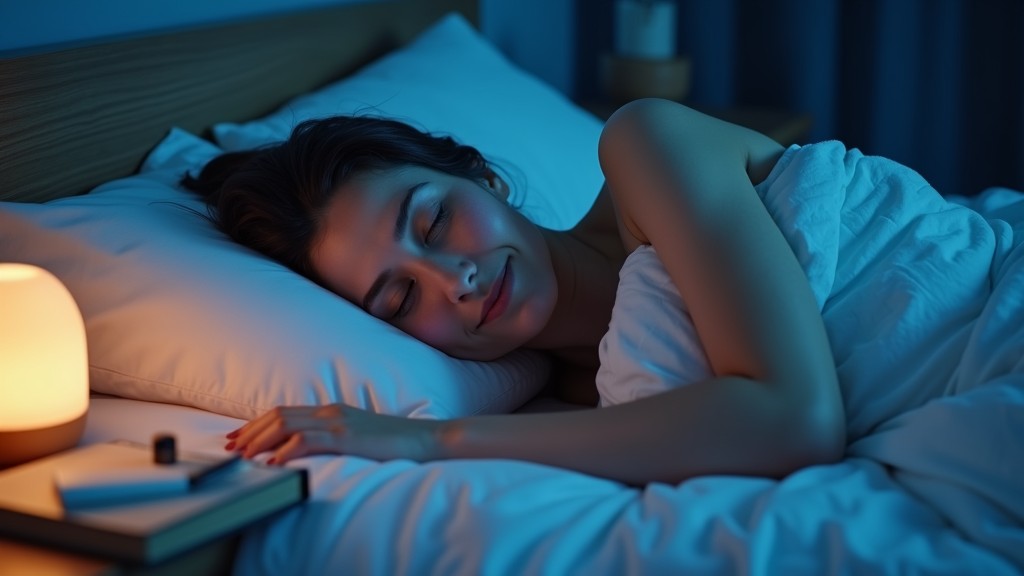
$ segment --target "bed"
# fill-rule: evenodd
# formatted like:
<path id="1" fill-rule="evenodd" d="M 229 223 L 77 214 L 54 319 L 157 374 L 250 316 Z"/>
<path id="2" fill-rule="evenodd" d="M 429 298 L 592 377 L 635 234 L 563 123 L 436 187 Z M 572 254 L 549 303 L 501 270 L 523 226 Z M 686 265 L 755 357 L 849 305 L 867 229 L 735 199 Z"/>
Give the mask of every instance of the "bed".
<path id="1" fill-rule="evenodd" d="M 513 64 L 476 32 L 477 5 L 467 0 L 391 0 L 351 4 L 248 21 L 6 58 L 0 64 L 0 260 L 43 265 L 69 286 L 87 322 L 92 398 L 84 444 L 120 438 L 145 442 L 157 431 L 175 431 L 185 448 L 216 449 L 228 430 L 276 405 L 344 402 L 380 412 L 432 419 L 546 408 L 540 395 L 550 373 L 547 357 L 524 351 L 488 364 L 451 359 L 378 322 L 300 277 L 233 244 L 195 213 L 203 207 L 175 184 L 220 151 L 246 149 L 280 138 L 299 119 L 335 113 L 384 114 L 473 143 L 505 168 L 520 207 L 533 221 L 567 229 L 585 213 L 603 181 L 595 156 L 601 122 Z M 910 171 L 832 143 L 792 148 L 762 192 L 806 269 L 827 320 L 844 381 L 867 384 L 844 388 L 852 439 L 843 462 L 804 469 L 779 480 L 724 475 L 637 487 L 521 461 L 377 462 L 350 456 L 313 456 L 287 464 L 310 470 L 311 500 L 241 534 L 231 562 L 237 574 L 906 574 L 1016 574 L 1024 571 L 1024 253 L 1024 204 L 1018 191 L 991 188 L 972 198 L 942 198 Z M 657 329 L 628 321 L 672 296 L 663 292 L 637 301 L 641 309 L 617 311 L 608 344 L 662 362 L 652 380 L 650 364 L 608 357 L 607 379 L 629 382 L 622 401 L 696 378 L 705 370 L 697 345 L 681 356 L 638 341 L 639 329 L 694 343 L 684 319 Z M 659 286 L 645 251 L 624 272 L 624 286 Z"/>

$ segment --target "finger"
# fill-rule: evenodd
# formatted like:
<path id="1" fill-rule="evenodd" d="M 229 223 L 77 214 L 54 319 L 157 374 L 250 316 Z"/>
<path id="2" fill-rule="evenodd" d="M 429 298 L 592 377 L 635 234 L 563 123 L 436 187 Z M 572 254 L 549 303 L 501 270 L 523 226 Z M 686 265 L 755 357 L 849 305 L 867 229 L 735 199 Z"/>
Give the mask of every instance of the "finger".
<path id="1" fill-rule="evenodd" d="M 268 430 L 275 430 L 287 428 L 287 424 L 295 415 L 299 415 L 309 411 L 309 407 L 291 407 L 281 406 L 270 410 L 241 427 L 234 439 L 229 445 L 237 452 L 245 452 L 255 439 L 265 436 Z"/>
<path id="2" fill-rule="evenodd" d="M 274 448 L 286 440 L 290 436 L 302 429 L 290 424 L 286 416 L 281 416 L 275 419 L 267 421 L 258 429 L 251 429 L 244 442 L 240 442 L 238 449 L 245 458 L 251 458 L 258 454 Z"/>
<path id="3" fill-rule="evenodd" d="M 229 440 L 225 448 L 229 450 L 242 451 L 256 434 L 266 426 L 268 422 L 268 412 L 249 422 L 232 433 L 228 435 Z"/>
<path id="4" fill-rule="evenodd" d="M 306 434 L 301 433 L 297 433 L 290 436 L 287 441 L 281 445 L 270 460 L 268 460 L 268 464 L 275 465 L 281 465 L 295 458 L 301 457 L 309 453 L 306 443 Z"/>
<path id="5" fill-rule="evenodd" d="M 277 407 L 266 411 L 233 431 L 228 433 L 227 437 L 230 439 L 240 440 L 245 438 L 250 435 L 252 430 L 260 428 L 269 420 L 275 418 L 279 414 L 283 407 Z"/>
<path id="6" fill-rule="evenodd" d="M 330 404 L 328 405 L 293 406 L 279 406 L 269 410 L 226 435 L 227 438 L 236 440 L 243 439 L 255 429 L 259 429 L 266 425 L 268 421 L 293 414 L 311 413 L 316 416 L 325 418 L 337 416 L 341 413 L 339 405 Z"/>
<path id="7" fill-rule="evenodd" d="M 226 434 L 226 437 L 228 441 L 226 449 L 231 450 L 241 443 L 240 442 L 246 438 L 251 430 L 262 425 L 263 420 L 269 412 L 269 411 L 231 431 Z"/>
<path id="8" fill-rule="evenodd" d="M 287 441 L 279 447 L 272 457 L 267 460 L 266 464 L 271 465 L 283 465 L 291 459 L 297 457 L 302 454 L 302 443 L 301 434 L 297 433 L 289 437 Z"/>
<path id="9" fill-rule="evenodd" d="M 330 417 L 330 413 L 325 413 L 315 408 L 305 408 L 300 410 L 291 410 L 281 411 L 278 418 L 266 422 L 262 429 L 255 433 L 242 449 L 245 457 L 250 458 L 260 453 L 271 450 L 285 442 L 294 434 L 301 433 L 306 435 L 320 431 L 329 431 L 337 429 L 340 423 L 337 418 Z"/>

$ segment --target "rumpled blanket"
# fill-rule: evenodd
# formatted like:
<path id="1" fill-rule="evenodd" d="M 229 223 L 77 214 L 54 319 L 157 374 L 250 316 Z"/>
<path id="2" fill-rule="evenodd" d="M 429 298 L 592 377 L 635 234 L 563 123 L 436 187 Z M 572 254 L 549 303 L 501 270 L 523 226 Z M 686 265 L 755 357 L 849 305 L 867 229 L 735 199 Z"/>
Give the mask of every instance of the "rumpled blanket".
<path id="1" fill-rule="evenodd" d="M 847 416 L 848 458 L 866 458 L 886 466 L 896 481 L 933 508 L 962 533 L 1024 566 L 1024 253 L 1024 205 L 1021 194 L 1003 191 L 995 202 L 950 202 L 913 170 L 885 158 L 868 156 L 834 141 L 789 148 L 767 179 L 755 188 L 803 266 L 824 319 L 835 360 Z M 610 329 L 600 346 L 602 365 L 597 381 L 603 405 L 625 402 L 707 377 L 711 373 L 686 308 L 652 247 L 641 247 L 629 256 L 623 267 Z"/>

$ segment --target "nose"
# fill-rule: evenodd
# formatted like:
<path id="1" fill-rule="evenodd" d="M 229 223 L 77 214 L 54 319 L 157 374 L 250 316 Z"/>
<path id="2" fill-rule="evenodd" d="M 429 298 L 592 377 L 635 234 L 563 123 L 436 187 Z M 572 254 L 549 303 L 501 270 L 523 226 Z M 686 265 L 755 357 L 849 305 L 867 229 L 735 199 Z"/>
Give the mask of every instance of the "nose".
<path id="1" fill-rule="evenodd" d="M 453 303 L 461 302 L 476 291 L 477 273 L 477 267 L 472 260 L 461 255 L 449 254 L 434 254 L 424 260 L 426 272 L 435 279 L 449 300 Z"/>

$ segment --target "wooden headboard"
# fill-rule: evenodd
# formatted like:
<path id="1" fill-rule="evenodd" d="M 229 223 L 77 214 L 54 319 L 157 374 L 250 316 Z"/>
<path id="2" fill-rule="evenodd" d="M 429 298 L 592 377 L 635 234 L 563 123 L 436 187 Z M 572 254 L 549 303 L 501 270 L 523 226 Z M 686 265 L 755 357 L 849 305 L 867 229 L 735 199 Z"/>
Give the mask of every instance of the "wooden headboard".
<path id="1" fill-rule="evenodd" d="M 291 98 L 344 75 L 406 41 L 451 10 L 461 11 L 471 22 L 477 22 L 477 0 L 378 0 L 260 18 L 236 23 L 95 44 L 0 60 L 0 200 L 37 202 L 82 193 L 103 182 L 131 174 L 172 125 L 206 136 L 211 125 L 220 121 L 242 121 L 264 115 Z"/>

